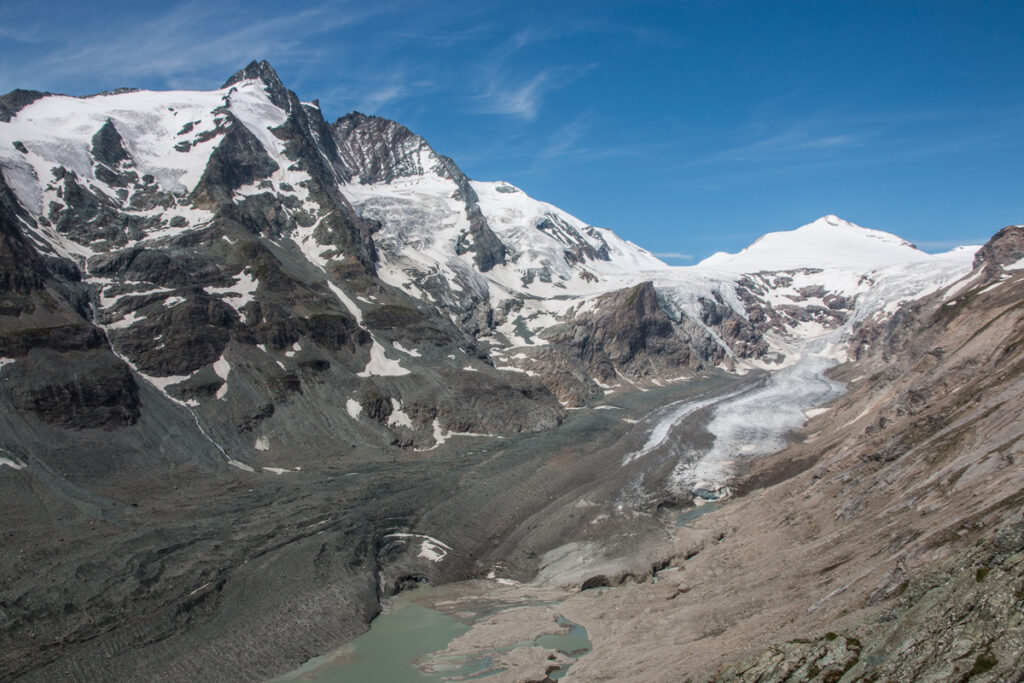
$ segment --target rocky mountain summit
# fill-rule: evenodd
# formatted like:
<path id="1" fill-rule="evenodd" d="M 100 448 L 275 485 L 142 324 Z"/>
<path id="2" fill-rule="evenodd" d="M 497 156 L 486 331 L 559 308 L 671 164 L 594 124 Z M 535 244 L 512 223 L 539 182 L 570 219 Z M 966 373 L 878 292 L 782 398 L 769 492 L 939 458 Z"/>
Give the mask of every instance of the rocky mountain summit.
<path id="1" fill-rule="evenodd" d="M 670 268 L 642 248 L 504 183 L 475 181 L 398 122 L 353 112 L 328 124 L 317 102 L 301 102 L 266 62 L 254 62 L 211 92 L 117 90 L 83 98 L 20 90 L 0 97 L 0 477 L 4 513 L 0 592 L 0 669 L 6 678 L 260 678 L 277 674 L 361 631 L 387 597 L 414 584 L 488 576 L 573 583 L 588 568 L 563 566 L 580 551 L 624 577 L 623 559 L 649 564 L 652 539 L 663 539 L 666 510 L 762 488 L 824 458 L 799 444 L 777 457 L 808 412 L 851 387 L 829 415 L 864 410 L 851 424 L 829 426 L 831 449 L 843 435 L 873 444 L 856 462 L 895 462 L 949 419 L 937 407 L 998 395 L 1011 407 L 1016 385 L 971 342 L 971 360 L 941 371 L 973 329 L 1014 361 L 1013 322 L 1022 245 L 1020 228 L 1006 228 L 984 247 L 929 255 L 896 237 L 827 216 L 791 232 L 770 233 L 738 254 L 717 254 L 691 268 Z M 850 484 L 835 500 L 860 510 L 869 494 Z M 846 658 L 856 647 L 823 642 L 816 657 Z"/>

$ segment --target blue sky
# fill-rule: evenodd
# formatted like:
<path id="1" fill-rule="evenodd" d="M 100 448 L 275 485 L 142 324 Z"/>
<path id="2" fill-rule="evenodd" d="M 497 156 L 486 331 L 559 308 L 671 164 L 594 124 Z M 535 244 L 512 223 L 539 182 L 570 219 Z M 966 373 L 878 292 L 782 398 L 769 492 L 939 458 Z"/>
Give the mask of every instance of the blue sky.
<path id="1" fill-rule="evenodd" d="M 19 87 L 82 94 L 120 87 L 213 89 L 253 58 L 268 58 L 286 84 L 305 100 L 318 98 L 329 121 L 353 109 L 396 119 L 420 134 L 477 180 L 506 180 L 597 225 L 605 226 L 678 264 L 692 262 L 718 250 L 736 251 L 766 231 L 794 228 L 827 213 L 902 236 L 931 251 L 983 241 L 1005 224 L 1024 223 L 1021 153 L 1024 137 L 1024 2 L 851 2 L 801 1 L 557 2 L 416 1 L 247 3 L 7 2 L 0 6 L 0 92 Z"/>

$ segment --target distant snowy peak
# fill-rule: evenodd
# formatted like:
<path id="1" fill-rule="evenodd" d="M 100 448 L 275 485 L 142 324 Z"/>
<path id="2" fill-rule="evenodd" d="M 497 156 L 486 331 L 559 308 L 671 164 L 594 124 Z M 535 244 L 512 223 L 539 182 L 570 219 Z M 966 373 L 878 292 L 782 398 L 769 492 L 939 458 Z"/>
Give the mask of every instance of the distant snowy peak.
<path id="1" fill-rule="evenodd" d="M 533 198 L 520 189 L 508 183 L 471 181 L 481 208 L 491 227 L 512 253 L 512 260 L 526 264 L 541 265 L 546 261 L 549 268 L 552 261 L 564 261 L 564 268 L 558 268 L 567 274 L 574 266 L 582 266 L 600 272 L 619 272 L 658 270 L 668 267 L 645 249 L 620 238 L 610 230 L 594 227 L 553 205 Z"/>
<path id="2" fill-rule="evenodd" d="M 929 255 L 919 250 L 912 244 L 892 234 L 859 226 L 832 215 L 828 215 L 794 230 L 768 233 L 740 252 L 733 254 L 718 252 L 697 264 L 697 269 L 737 273 L 796 270 L 806 268 L 834 268 L 851 269 L 866 272 L 881 267 L 929 259 Z"/>

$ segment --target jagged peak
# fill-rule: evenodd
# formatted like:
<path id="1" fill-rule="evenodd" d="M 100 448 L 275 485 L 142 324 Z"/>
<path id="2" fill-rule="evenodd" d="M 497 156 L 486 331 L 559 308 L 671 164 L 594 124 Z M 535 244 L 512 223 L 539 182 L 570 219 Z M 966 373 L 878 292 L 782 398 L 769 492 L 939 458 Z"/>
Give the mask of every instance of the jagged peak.
<path id="1" fill-rule="evenodd" d="M 388 129 L 401 138 L 412 137 L 425 142 L 422 137 L 414 133 L 405 126 L 398 122 L 387 118 L 375 115 L 369 115 L 355 110 L 337 119 L 331 125 L 333 129 L 344 135 L 353 130 L 370 126 L 380 130 Z"/>
<path id="2" fill-rule="evenodd" d="M 369 119 L 378 119 L 382 118 L 374 115 L 367 115 L 357 110 L 354 110 L 337 119 L 333 125 L 343 125 L 348 124 L 357 125 Z"/>
<path id="3" fill-rule="evenodd" d="M 433 149 L 426 140 L 399 123 L 386 118 L 354 111 L 337 119 L 331 126 L 332 133 L 352 174 L 359 177 L 362 183 L 390 182 L 397 177 L 409 177 L 432 174 L 451 179 L 462 187 L 465 194 L 472 194 L 468 181 L 452 160 Z"/>
<path id="4" fill-rule="evenodd" d="M 258 80 L 264 83 L 270 96 L 272 103 L 286 110 L 290 109 L 288 91 L 275 70 L 267 60 L 254 60 L 245 67 L 234 74 L 223 84 L 222 89 L 247 80 Z"/>
<path id="5" fill-rule="evenodd" d="M 248 65 L 231 76 L 221 87 L 225 88 L 245 80 L 261 80 L 268 86 L 277 86 L 284 87 L 275 69 L 265 60 L 252 60 Z"/>
<path id="6" fill-rule="evenodd" d="M 415 173 L 409 170 L 401 171 L 394 175 L 419 175 L 426 171 L 434 172 L 440 176 L 455 181 L 460 187 L 460 191 L 475 201 L 475 193 L 469 185 L 469 180 L 451 157 L 441 154 L 424 138 L 397 121 L 375 115 L 368 115 L 358 111 L 353 111 L 338 119 L 330 126 L 340 147 L 351 155 L 355 151 L 351 146 L 356 142 L 351 139 L 354 133 L 359 137 L 366 136 L 379 139 L 387 138 L 389 145 L 375 146 L 373 150 L 363 150 L 363 166 L 369 157 L 377 157 L 382 151 L 391 154 L 403 147 L 407 150 L 417 149 L 425 151 L 436 160 L 436 166 L 429 168 L 419 168 Z M 363 183 L 382 180 L 374 170 L 367 176 L 365 168 L 357 168 L 352 172 L 361 176 Z M 388 174 L 385 182 L 390 182 L 393 175 Z"/>

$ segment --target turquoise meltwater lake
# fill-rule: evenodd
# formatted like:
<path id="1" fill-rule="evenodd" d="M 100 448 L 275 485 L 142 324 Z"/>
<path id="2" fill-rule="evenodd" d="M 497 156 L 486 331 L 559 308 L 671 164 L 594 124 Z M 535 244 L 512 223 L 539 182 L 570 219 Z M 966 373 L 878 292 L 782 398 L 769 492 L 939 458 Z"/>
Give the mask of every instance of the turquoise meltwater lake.
<path id="1" fill-rule="evenodd" d="M 299 680 L 326 683 L 370 683 L 376 681 L 394 683 L 413 683 L 442 680 L 439 676 L 423 673 L 412 665 L 421 656 L 445 648 L 450 641 L 468 631 L 469 626 L 447 615 L 412 602 L 410 593 L 396 597 L 390 612 L 381 614 L 372 621 L 370 629 L 336 652 L 312 659 L 299 669 L 278 680 L 283 681 Z"/>
<path id="2" fill-rule="evenodd" d="M 276 680 L 281 681 L 313 681 L 321 683 L 418 683 L 428 681 L 443 681 L 452 676 L 462 680 L 480 680 L 501 672 L 494 666 L 492 656 L 508 649 L 499 647 L 464 661 L 462 665 L 434 673 L 424 672 L 415 666 L 416 661 L 429 654 L 444 650 L 449 643 L 470 630 L 471 624 L 415 602 L 428 588 L 405 592 L 396 597 L 389 612 L 380 614 L 373 621 L 369 630 L 335 652 L 311 659 L 298 669 Z M 591 645 L 585 629 L 560 616 L 556 621 L 565 630 L 561 633 L 543 635 L 517 646 L 535 645 L 561 651 L 575 660 L 590 651 Z M 558 680 L 567 672 L 563 670 L 551 672 L 551 679 Z M 488 612 L 500 611 L 512 606 L 499 606 Z"/>

